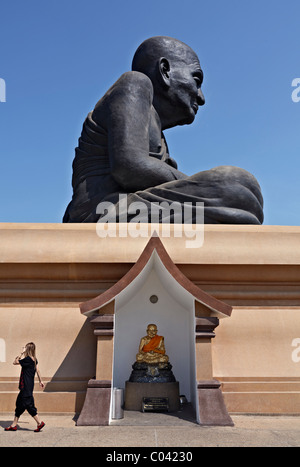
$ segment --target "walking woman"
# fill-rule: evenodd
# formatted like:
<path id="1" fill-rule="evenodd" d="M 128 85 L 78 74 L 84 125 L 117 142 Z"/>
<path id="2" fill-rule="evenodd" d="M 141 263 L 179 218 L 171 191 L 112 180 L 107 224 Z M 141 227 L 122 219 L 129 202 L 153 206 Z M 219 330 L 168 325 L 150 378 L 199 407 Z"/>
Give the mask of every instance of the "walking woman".
<path id="1" fill-rule="evenodd" d="M 40 420 L 37 414 L 37 409 L 35 408 L 33 394 L 35 373 L 37 373 L 40 386 L 44 389 L 44 384 L 41 378 L 38 366 L 38 362 L 36 358 L 35 345 L 32 341 L 22 348 L 22 353 L 16 357 L 13 364 L 22 366 L 19 383 L 19 393 L 16 401 L 16 405 L 14 421 L 9 427 L 5 428 L 5 431 L 16 431 L 19 418 L 25 410 L 33 417 L 37 424 L 37 429 L 33 430 L 38 433 L 45 426 L 44 422 Z"/>

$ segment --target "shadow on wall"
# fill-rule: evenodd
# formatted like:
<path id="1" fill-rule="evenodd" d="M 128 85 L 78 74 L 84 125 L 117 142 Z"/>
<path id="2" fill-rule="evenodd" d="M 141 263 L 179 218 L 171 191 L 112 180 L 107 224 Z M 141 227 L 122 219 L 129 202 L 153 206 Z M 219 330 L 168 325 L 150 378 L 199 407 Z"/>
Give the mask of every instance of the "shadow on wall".
<path id="1" fill-rule="evenodd" d="M 88 318 L 86 319 L 71 347 L 66 356 L 49 382 L 45 386 L 44 392 L 72 392 L 76 393 L 76 408 L 80 408 L 83 403 L 89 379 L 94 378 L 96 369 L 96 358 L 97 342 Z"/>

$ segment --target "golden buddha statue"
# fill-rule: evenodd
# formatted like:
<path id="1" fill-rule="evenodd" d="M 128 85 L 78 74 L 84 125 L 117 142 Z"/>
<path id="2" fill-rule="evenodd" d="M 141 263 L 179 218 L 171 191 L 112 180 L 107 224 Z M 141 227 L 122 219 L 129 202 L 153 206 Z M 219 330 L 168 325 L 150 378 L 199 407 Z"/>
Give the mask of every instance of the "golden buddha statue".
<path id="1" fill-rule="evenodd" d="M 157 326 L 154 324 L 149 324 L 147 327 L 147 335 L 141 338 L 139 347 L 139 351 L 136 357 L 136 361 L 139 363 L 156 364 L 169 362 L 169 357 L 165 354 L 164 337 L 157 335 Z"/>

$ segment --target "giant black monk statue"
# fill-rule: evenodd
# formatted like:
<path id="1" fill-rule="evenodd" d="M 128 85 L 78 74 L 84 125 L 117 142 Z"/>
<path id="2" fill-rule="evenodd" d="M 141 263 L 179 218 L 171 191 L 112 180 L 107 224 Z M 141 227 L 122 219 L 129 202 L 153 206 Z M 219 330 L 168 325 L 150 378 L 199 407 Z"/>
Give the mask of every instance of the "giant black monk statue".
<path id="1" fill-rule="evenodd" d="M 221 166 L 189 176 L 177 170 L 177 164 L 169 155 L 167 145 L 162 131 L 177 125 L 192 124 L 199 107 L 206 103 L 201 90 L 203 74 L 197 55 L 190 47 L 178 40 L 168 37 L 159 36 L 148 39 L 141 44 L 134 55 L 131 71 L 124 73 L 99 101 L 85 120 L 73 164 L 73 197 L 64 215 L 63 222 L 98 222 L 100 215 L 96 205 L 103 201 L 109 201 L 115 205 L 118 213 L 120 194 L 127 194 L 128 204 L 137 201 L 145 203 L 149 214 L 152 203 L 165 201 L 169 203 L 176 202 L 204 203 L 204 222 L 214 224 L 261 224 L 263 220 L 263 200 L 259 184 L 253 175 L 240 168 L 229 166 Z M 150 221 L 150 213 L 145 220 Z"/>

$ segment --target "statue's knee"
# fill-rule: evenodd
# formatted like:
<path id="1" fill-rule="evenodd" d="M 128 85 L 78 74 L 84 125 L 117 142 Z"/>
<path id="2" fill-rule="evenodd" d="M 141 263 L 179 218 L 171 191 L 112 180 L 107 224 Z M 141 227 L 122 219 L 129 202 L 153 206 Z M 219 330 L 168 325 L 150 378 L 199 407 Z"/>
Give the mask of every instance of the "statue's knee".
<path id="1" fill-rule="evenodd" d="M 214 168 L 213 171 L 224 180 L 228 179 L 228 181 L 232 180 L 236 180 L 248 178 L 248 177 L 252 175 L 244 169 L 234 166 L 221 166 Z"/>
<path id="2" fill-rule="evenodd" d="M 246 170 L 239 167 L 233 166 L 221 166 L 216 168 L 219 177 L 225 182 L 231 185 L 239 184 L 251 190 L 257 195 L 261 192 L 260 187 L 258 182 L 254 175 Z"/>

